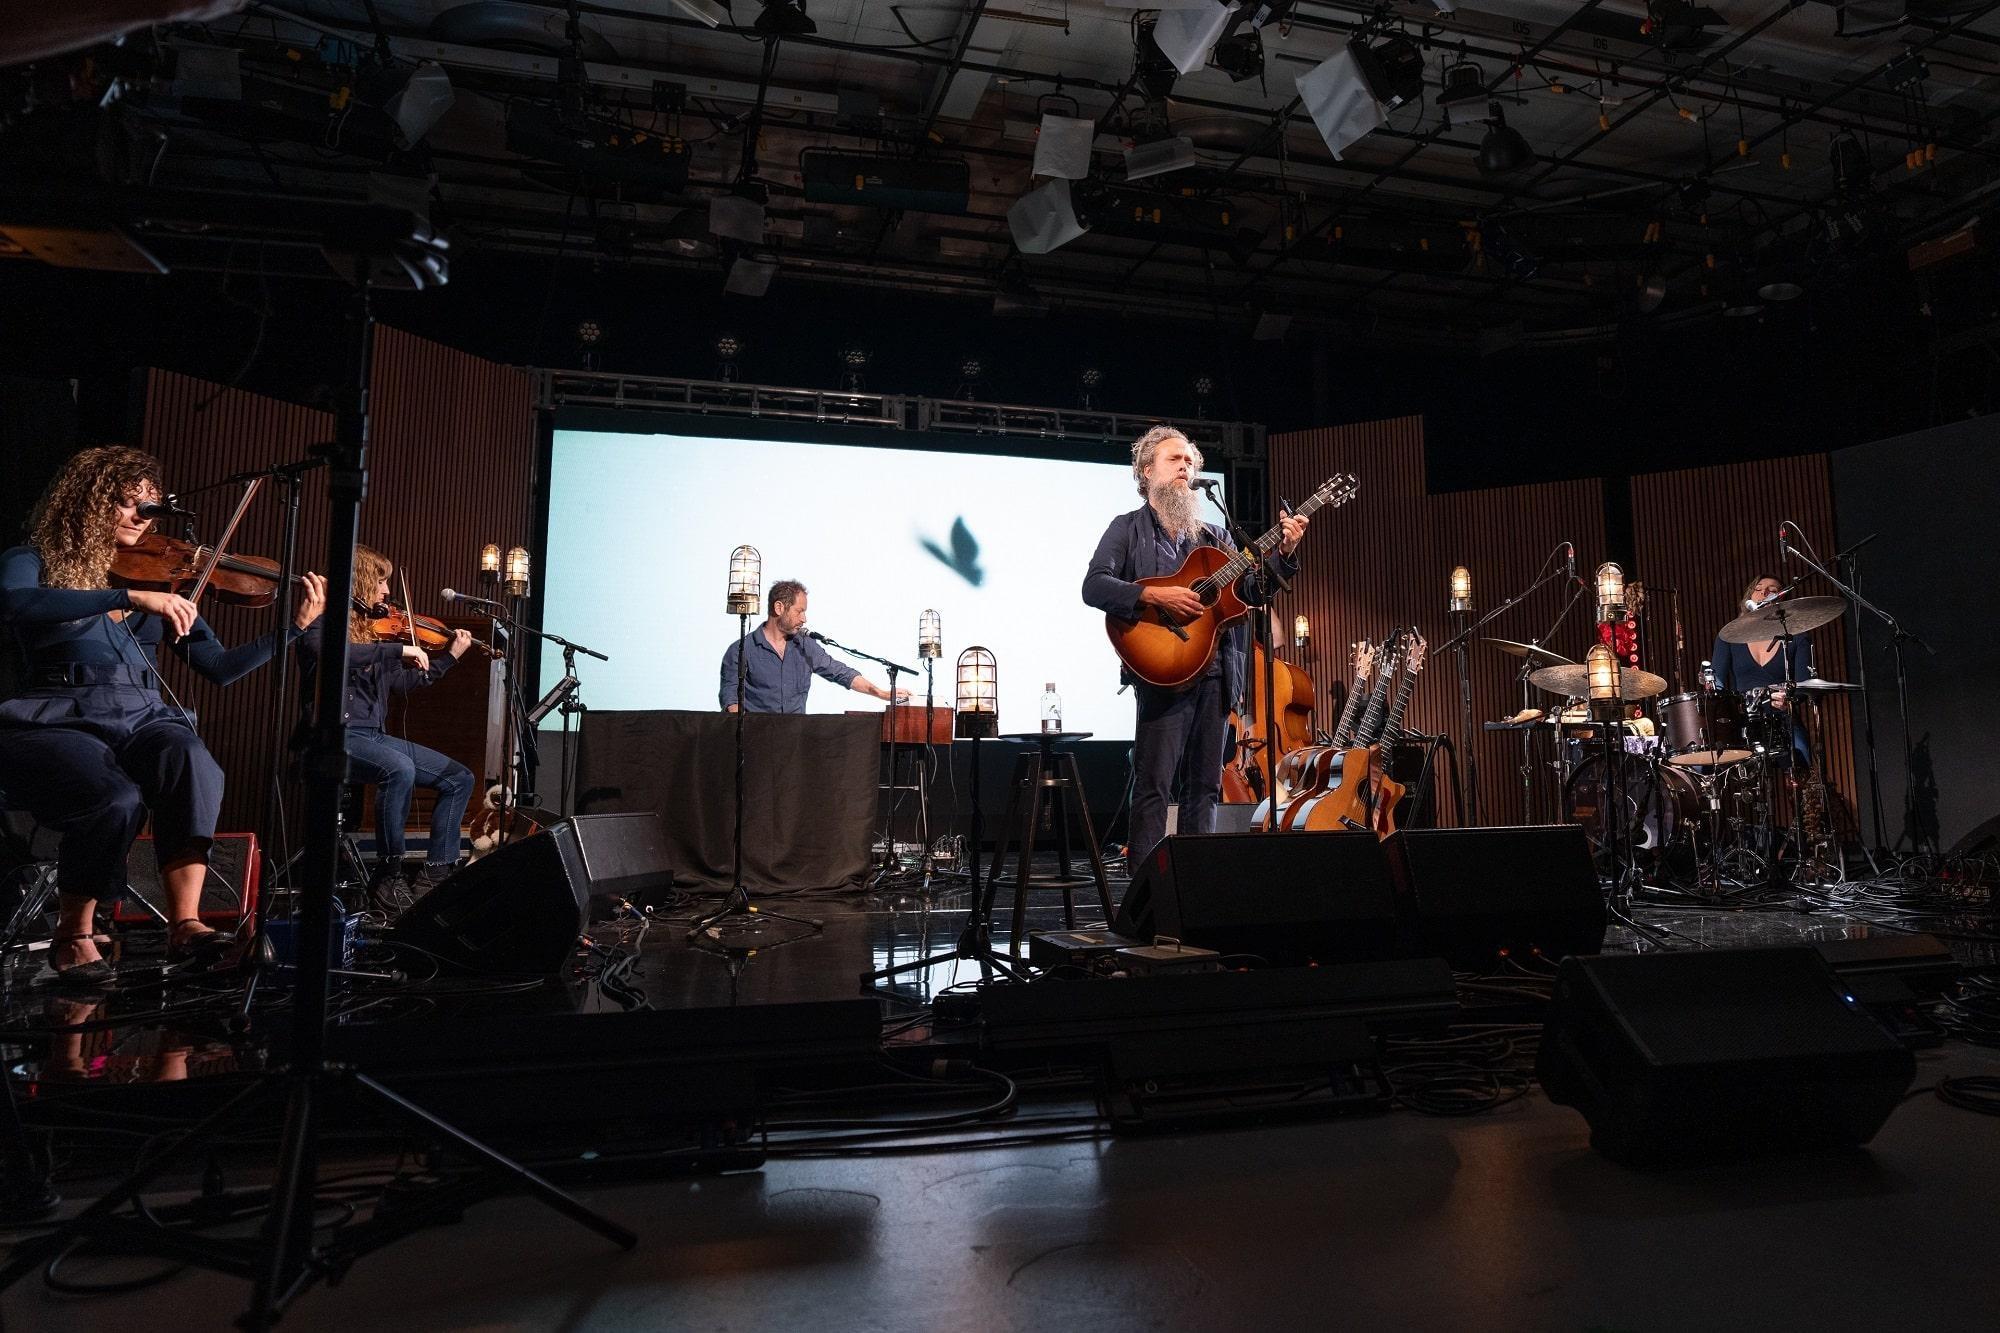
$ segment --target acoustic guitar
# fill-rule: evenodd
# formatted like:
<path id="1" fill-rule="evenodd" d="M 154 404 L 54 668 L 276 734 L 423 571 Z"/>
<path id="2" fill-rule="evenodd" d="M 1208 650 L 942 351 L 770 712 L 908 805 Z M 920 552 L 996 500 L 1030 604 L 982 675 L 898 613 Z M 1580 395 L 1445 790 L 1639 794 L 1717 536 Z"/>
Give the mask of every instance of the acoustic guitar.
<path id="1" fill-rule="evenodd" d="M 1143 607 L 1137 621 L 1106 615 L 1106 629 L 1114 650 L 1133 677 L 1162 689 L 1180 689 L 1201 678 L 1214 658 L 1223 632 L 1248 611 L 1235 589 L 1238 580 L 1278 548 L 1283 536 L 1281 525 L 1274 525 L 1247 550 L 1232 554 L 1214 546 L 1197 546 L 1174 573 L 1137 580 L 1143 586 L 1178 586 L 1192 589 L 1201 599 L 1204 610 L 1186 622 L 1160 607 Z M 1328 479 L 1291 512 L 1297 517 L 1309 517 L 1321 507 L 1339 507 L 1358 493 L 1358 479 L 1343 472 Z"/>
<path id="2" fill-rule="evenodd" d="M 1405 656 L 1403 677 L 1380 743 L 1371 749 L 1369 761 L 1371 811 L 1368 825 L 1384 840 L 1396 831 L 1395 809 L 1407 791 L 1407 785 L 1396 782 L 1390 775 L 1388 755 L 1392 755 L 1395 742 L 1400 735 L 1402 719 L 1417 675 L 1422 670 L 1427 650 L 1427 641 L 1413 631 L 1414 640 Z M 1382 744 L 1390 747 L 1386 755 Z"/>
<path id="3" fill-rule="evenodd" d="M 1276 801 L 1278 826 L 1283 828 L 1283 814 L 1294 801 L 1319 788 L 1324 779 L 1325 764 L 1350 742 L 1359 719 L 1366 684 L 1377 649 L 1365 639 L 1353 645 L 1354 682 L 1349 690 L 1330 744 L 1302 745 L 1285 754 L 1278 768 Z M 1253 812 L 1253 824 L 1269 827 L 1273 818 L 1273 799 L 1266 797 Z"/>
<path id="4" fill-rule="evenodd" d="M 1346 745 L 1331 747 L 1314 787 L 1295 801 L 1280 823 L 1281 828 L 1303 831 L 1331 831 L 1366 828 L 1366 802 L 1372 750 L 1382 735 L 1388 722 L 1389 692 L 1396 679 L 1407 647 L 1407 631 L 1394 629 L 1377 655 L 1387 654 L 1369 696 L 1366 711 Z"/>

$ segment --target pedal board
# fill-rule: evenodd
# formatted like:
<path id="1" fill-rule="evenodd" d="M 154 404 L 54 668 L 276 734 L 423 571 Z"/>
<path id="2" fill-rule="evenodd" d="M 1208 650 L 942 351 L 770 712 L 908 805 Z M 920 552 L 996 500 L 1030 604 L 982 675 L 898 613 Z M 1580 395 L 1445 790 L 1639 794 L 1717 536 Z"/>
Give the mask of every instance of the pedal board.
<path id="1" fill-rule="evenodd" d="M 1036 969 L 1045 971 L 1062 968 L 1079 969 L 1086 973 L 1096 973 L 1098 962 L 1125 949 L 1147 946 L 1149 941 L 1119 934 L 1107 929 L 1095 930 L 1033 932 L 1029 938 L 1029 961 Z"/>

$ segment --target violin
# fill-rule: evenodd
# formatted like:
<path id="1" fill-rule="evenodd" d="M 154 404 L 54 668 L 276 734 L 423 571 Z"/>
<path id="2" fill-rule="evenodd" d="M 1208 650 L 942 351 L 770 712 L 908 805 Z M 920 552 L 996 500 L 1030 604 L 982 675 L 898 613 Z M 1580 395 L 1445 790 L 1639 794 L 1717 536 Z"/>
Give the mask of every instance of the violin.
<path id="1" fill-rule="evenodd" d="M 380 639 L 410 642 L 428 653 L 449 649 L 455 632 L 438 619 L 411 612 L 393 603 L 386 602 L 372 606 L 355 597 L 352 602 L 355 613 L 361 617 L 366 628 Z M 489 645 L 475 638 L 470 646 L 489 656 L 497 655 Z"/>
<path id="2" fill-rule="evenodd" d="M 118 585 L 180 594 L 196 584 L 204 567 L 213 559 L 215 548 L 150 532 L 130 547 L 120 546 L 114 554 L 109 574 Z M 205 588 L 226 603 L 255 608 L 267 608 L 275 602 L 281 569 L 277 561 L 251 556 L 224 554 L 215 563 Z M 303 577 L 294 574 L 291 584 L 303 587 Z"/>

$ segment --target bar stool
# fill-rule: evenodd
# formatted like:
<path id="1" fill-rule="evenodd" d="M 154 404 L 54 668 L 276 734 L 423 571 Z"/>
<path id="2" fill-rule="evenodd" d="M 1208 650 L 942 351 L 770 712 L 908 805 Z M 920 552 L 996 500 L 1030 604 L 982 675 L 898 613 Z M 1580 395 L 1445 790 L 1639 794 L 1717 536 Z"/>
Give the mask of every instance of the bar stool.
<path id="1" fill-rule="evenodd" d="M 999 738 L 1023 746 L 1016 758 L 1007 810 L 1002 826 L 1005 832 L 990 864 L 988 880 L 996 883 L 1010 848 L 1018 847 L 1010 951 L 1020 953 L 1029 889 L 1036 883 L 1062 889 L 1066 929 L 1076 928 L 1073 888 L 1087 880 L 1072 871 L 1069 805 L 1072 800 L 1081 825 L 1105 921 L 1110 921 L 1114 913 L 1101 852 L 1084 798 L 1082 780 L 1073 752 L 1055 746 L 1088 738 L 1089 732 L 1005 733 Z M 1034 856 L 1043 809 L 1050 813 L 1058 856 L 1058 875 L 1037 877 L 1034 872 Z"/>

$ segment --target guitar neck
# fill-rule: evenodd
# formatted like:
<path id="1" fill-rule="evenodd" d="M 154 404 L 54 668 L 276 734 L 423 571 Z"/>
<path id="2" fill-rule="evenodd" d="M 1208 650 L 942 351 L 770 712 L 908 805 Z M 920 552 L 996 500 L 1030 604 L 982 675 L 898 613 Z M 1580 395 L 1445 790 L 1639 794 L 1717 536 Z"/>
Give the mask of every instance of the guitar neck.
<path id="1" fill-rule="evenodd" d="M 1401 734 L 1402 721 L 1406 707 L 1413 688 L 1416 671 L 1407 670 L 1399 687 L 1396 700 L 1392 708 L 1383 733 L 1383 739 L 1393 743 Z"/>
<path id="2" fill-rule="evenodd" d="M 1211 577 L 1218 585 L 1232 583 L 1277 548 L 1283 539 L 1282 524 L 1275 524 L 1256 540 L 1250 552 L 1236 552 L 1225 566 L 1218 570 Z M 1328 502 L 1329 493 L 1324 488 L 1310 496 L 1293 511 L 1293 517 L 1307 518 Z"/>
<path id="3" fill-rule="evenodd" d="M 1355 745 L 1364 747 L 1375 745 L 1379 740 L 1386 717 L 1389 684 L 1400 667 L 1402 654 L 1398 651 L 1384 668 L 1376 688 L 1371 694 L 1369 705 L 1354 741 Z"/>
<path id="4" fill-rule="evenodd" d="M 1356 723 L 1361 711 L 1360 702 L 1364 694 L 1362 679 L 1357 679 L 1355 686 L 1349 693 L 1332 737 L 1331 743 L 1338 748 L 1346 748 L 1353 738 Z"/>

